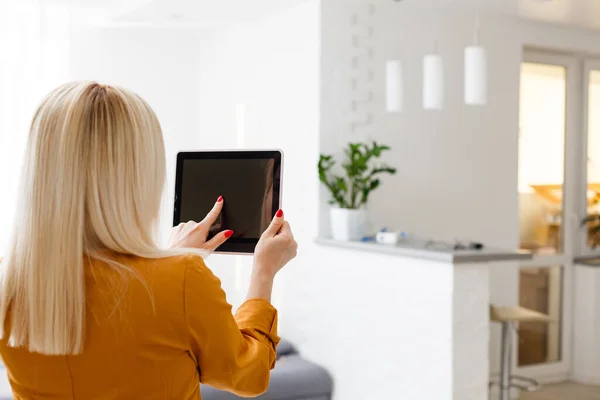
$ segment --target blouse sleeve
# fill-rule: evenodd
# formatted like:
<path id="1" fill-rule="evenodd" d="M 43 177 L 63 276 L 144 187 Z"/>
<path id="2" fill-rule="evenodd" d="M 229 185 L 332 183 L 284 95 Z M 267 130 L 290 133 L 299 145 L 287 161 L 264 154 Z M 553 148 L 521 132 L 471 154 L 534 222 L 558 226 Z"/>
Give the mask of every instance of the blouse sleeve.
<path id="1" fill-rule="evenodd" d="M 241 305 L 234 316 L 232 312 L 232 306 L 228 303 L 220 281 L 204 263 L 201 257 L 190 256 L 186 271 L 184 288 L 186 321 L 188 326 L 190 345 L 190 350 L 197 363 L 201 383 L 232 392 L 240 396 L 256 396 L 267 391 L 271 369 L 275 366 L 276 354 L 276 347 L 279 341 L 277 334 L 277 310 L 268 302 L 261 299 L 250 300 Z"/>

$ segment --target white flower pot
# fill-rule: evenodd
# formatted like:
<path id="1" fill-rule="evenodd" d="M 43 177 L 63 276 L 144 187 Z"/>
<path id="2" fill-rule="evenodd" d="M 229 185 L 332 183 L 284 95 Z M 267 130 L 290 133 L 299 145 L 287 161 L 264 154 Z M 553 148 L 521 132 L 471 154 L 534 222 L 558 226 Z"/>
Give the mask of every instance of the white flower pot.
<path id="1" fill-rule="evenodd" d="M 332 208 L 330 210 L 330 215 L 331 231 L 333 239 L 345 241 L 356 241 L 361 239 L 365 235 L 366 225 L 366 209 L 354 209 Z"/>

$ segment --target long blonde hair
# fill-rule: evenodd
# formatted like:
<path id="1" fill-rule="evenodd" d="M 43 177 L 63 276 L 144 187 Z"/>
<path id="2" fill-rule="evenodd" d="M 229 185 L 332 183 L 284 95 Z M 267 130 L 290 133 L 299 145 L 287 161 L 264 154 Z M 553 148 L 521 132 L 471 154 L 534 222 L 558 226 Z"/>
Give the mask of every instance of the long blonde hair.
<path id="1" fill-rule="evenodd" d="M 156 231 L 165 179 L 165 152 L 161 128 L 156 116 L 147 103 L 135 94 L 123 89 L 91 82 L 76 82 L 63 85 L 52 92 L 42 101 L 32 121 L 23 170 L 18 212 L 14 223 L 12 240 L 0 272 L 0 320 L 1 338 L 7 338 L 10 346 L 26 348 L 30 351 L 53 355 L 76 354 L 83 350 L 85 314 L 84 255 L 101 259 L 105 250 L 151 258 L 167 256 L 156 244 Z M 10 332 L 4 332 L 6 322 L 10 327 Z"/>

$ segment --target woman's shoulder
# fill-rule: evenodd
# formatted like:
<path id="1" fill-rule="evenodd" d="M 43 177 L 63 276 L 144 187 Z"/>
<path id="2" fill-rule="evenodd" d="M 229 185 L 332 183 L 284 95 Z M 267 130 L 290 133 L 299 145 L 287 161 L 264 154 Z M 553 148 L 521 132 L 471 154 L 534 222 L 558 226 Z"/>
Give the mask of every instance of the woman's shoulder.
<path id="1" fill-rule="evenodd" d="M 118 271 L 128 270 L 139 276 L 152 280 L 165 281 L 185 280 L 188 269 L 201 270 L 208 269 L 205 264 L 203 258 L 199 255 L 192 253 L 185 253 L 181 254 L 173 255 L 162 257 L 156 257 L 150 258 L 131 255 L 115 254 L 109 257 L 104 257 L 91 260 L 91 271 L 94 276 L 100 270 L 104 270 L 111 275 L 111 271 L 121 273 Z"/>
<path id="2" fill-rule="evenodd" d="M 140 258 L 136 261 L 139 265 L 138 269 L 148 280 L 153 281 L 161 286 L 165 285 L 165 282 L 169 282 L 181 288 L 183 288 L 190 275 L 197 271 L 201 273 L 210 273 L 201 256 L 192 253 L 177 255 L 155 259 L 148 259 Z"/>
<path id="3" fill-rule="evenodd" d="M 194 276 L 209 276 L 213 274 L 211 270 L 206 265 L 202 256 L 192 253 L 186 254 L 173 256 L 161 259 L 155 261 L 156 265 L 154 269 L 162 271 L 165 273 L 175 273 L 186 281 L 190 279 L 194 279 Z"/>
<path id="4" fill-rule="evenodd" d="M 204 265 L 204 261 L 203 257 L 197 254 L 193 253 L 182 253 L 184 254 L 179 254 L 157 258 L 149 258 L 135 257 L 139 263 L 148 263 L 180 269 L 184 270 L 191 265 Z"/>
<path id="5" fill-rule="evenodd" d="M 209 270 L 204 261 L 203 257 L 197 254 L 193 253 L 188 253 L 186 254 L 176 255 L 159 259 L 154 261 L 158 266 L 169 269 L 174 269 L 186 275 L 188 270 Z"/>
<path id="6" fill-rule="evenodd" d="M 120 254 L 103 260 L 93 259 L 86 272 L 87 287 L 91 289 L 98 288 L 104 288 L 108 290 L 115 287 L 115 282 L 127 282 L 126 287 L 143 297 L 149 292 L 153 294 L 156 300 L 165 305 L 169 303 L 168 298 L 178 304 L 190 280 L 197 281 L 199 275 L 203 281 L 213 273 L 206 266 L 202 257 L 195 254 L 182 254 L 156 258 L 149 258 Z"/>

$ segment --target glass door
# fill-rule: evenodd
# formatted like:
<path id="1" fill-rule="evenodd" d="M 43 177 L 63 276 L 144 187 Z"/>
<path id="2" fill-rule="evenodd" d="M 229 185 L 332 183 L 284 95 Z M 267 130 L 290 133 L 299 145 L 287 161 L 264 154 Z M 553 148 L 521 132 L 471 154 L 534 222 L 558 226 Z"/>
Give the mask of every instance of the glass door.
<path id="1" fill-rule="evenodd" d="M 580 75 L 577 58 L 530 51 L 525 51 L 520 73 L 518 189 L 520 247 L 535 254 L 534 259 L 520 266 L 518 305 L 549 315 L 555 323 L 523 323 L 519 325 L 515 359 L 517 373 L 538 378 L 549 376 L 566 378 L 570 367 L 570 306 L 573 251 L 577 242 L 578 226 L 575 216 L 577 200 L 576 180 L 577 174 L 576 156 L 577 142 L 581 140 L 581 131 L 577 123 L 580 106 L 576 98 L 581 98 Z"/>
<path id="2" fill-rule="evenodd" d="M 586 137 L 584 151 L 584 157 L 586 164 L 584 171 L 586 179 L 585 185 L 587 190 L 586 202 L 582 204 L 582 208 L 587 215 L 594 216 L 600 216 L 600 60 L 586 60 L 583 68 L 585 112 L 586 129 Z M 582 241 L 581 241 L 582 253 L 588 253 L 592 252 L 594 247 L 600 245 L 600 236 L 594 228 L 598 227 L 598 222 L 591 222 L 586 229 L 583 229 Z"/>

